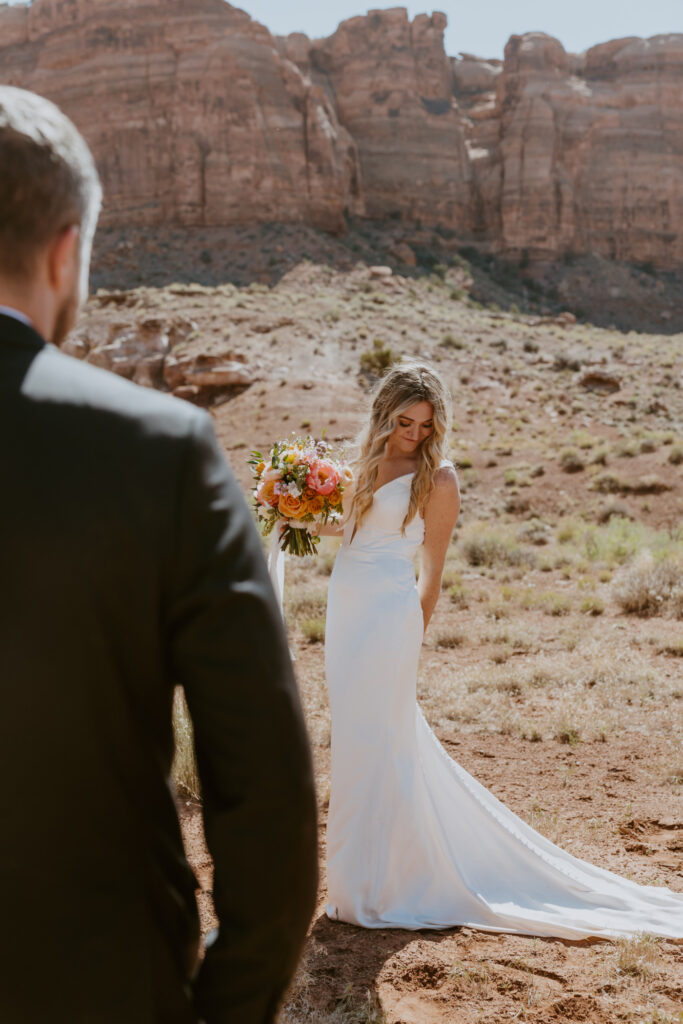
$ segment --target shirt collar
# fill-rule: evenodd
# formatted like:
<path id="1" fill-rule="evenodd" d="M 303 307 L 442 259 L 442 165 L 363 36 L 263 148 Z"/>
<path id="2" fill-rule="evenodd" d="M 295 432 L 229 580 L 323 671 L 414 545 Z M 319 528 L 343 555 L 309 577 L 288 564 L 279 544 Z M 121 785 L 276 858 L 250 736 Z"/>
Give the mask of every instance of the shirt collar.
<path id="1" fill-rule="evenodd" d="M 0 315 L 4 315 L 15 319 L 29 327 L 35 330 L 34 324 L 26 314 L 12 307 L 6 306 L 0 304 Z"/>

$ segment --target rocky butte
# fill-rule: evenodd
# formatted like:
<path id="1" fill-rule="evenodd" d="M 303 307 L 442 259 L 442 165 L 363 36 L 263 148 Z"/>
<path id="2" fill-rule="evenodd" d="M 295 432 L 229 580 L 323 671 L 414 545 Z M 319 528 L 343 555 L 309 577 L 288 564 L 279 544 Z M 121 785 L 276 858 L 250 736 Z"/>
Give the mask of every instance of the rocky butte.
<path id="1" fill-rule="evenodd" d="M 0 6 L 0 79 L 52 97 L 77 122 L 96 154 L 107 197 L 103 224 L 212 226 L 274 221 L 309 224 L 329 231 L 342 231 L 349 217 L 419 222 L 452 230 L 461 241 L 519 260 L 552 259 L 584 252 L 671 269 L 683 267 L 683 34 L 615 40 L 573 56 L 555 38 L 537 32 L 510 38 L 503 62 L 467 55 L 449 59 L 444 49 L 445 14 L 420 15 L 411 22 L 404 8 L 377 11 L 343 22 L 330 38 L 312 41 L 299 33 L 278 39 L 243 12 L 219 0 L 35 0 L 29 6 Z"/>

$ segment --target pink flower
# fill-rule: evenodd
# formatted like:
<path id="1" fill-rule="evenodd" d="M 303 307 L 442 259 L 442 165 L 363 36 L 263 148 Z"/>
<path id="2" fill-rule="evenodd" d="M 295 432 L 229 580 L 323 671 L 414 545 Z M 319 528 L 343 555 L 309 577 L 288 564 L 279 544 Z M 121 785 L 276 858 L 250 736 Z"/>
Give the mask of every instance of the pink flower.
<path id="1" fill-rule="evenodd" d="M 311 465 L 306 480 L 307 486 L 321 495 L 326 496 L 330 494 L 335 488 L 339 482 L 339 474 L 336 468 L 329 462 L 322 460 L 314 460 Z"/>

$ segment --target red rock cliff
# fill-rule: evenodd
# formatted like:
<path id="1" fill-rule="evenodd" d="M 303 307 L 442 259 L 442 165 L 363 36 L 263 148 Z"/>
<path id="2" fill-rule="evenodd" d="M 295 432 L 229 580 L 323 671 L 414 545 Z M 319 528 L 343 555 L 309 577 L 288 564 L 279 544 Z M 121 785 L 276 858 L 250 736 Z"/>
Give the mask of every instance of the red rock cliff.
<path id="1" fill-rule="evenodd" d="M 329 229 L 341 228 L 345 208 L 360 213 L 356 145 L 338 121 L 332 102 L 291 62 L 280 57 L 268 30 L 220 0 L 36 0 L 31 6 L 0 9 L 0 74 L 4 82 L 36 90 L 57 102 L 83 131 L 95 154 L 106 194 L 105 223 L 212 225 L 274 220 L 305 221 Z"/>
<path id="2" fill-rule="evenodd" d="M 0 78 L 53 97 L 81 127 L 96 155 L 106 191 L 105 223 L 215 225 L 275 220 L 305 222 L 334 231 L 343 228 L 345 215 L 416 220 L 453 229 L 460 238 L 500 253 L 552 259 L 568 252 L 588 252 L 665 267 L 683 267 L 683 34 L 612 41 L 577 56 L 566 53 L 558 41 L 539 32 L 510 38 L 503 63 L 466 55 L 450 60 L 443 49 L 444 14 L 421 15 L 411 22 L 402 7 L 344 21 L 329 39 L 312 42 L 300 34 L 280 39 L 222 0 L 36 0 L 28 8 L 0 7 Z"/>

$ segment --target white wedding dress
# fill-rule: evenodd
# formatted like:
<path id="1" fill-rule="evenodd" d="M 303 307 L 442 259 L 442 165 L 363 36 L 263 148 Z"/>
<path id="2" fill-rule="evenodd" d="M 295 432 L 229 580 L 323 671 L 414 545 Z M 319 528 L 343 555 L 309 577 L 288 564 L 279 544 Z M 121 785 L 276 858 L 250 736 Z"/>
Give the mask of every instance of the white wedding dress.
<path id="1" fill-rule="evenodd" d="M 568 938 L 626 935 L 643 931 L 666 937 L 683 937 L 683 896 L 663 887 L 639 885 L 568 854 L 528 826 L 447 755 L 426 722 L 416 702 L 416 682 L 424 622 L 416 585 L 413 558 L 424 537 L 424 522 L 418 515 L 401 535 L 401 525 L 408 506 L 412 474 L 394 479 L 377 490 L 370 510 L 351 542 L 353 523 L 347 525 L 329 586 L 325 659 L 332 723 L 332 769 L 327 841 L 328 917 L 370 928 L 440 928 L 463 925 L 486 930 Z"/>

